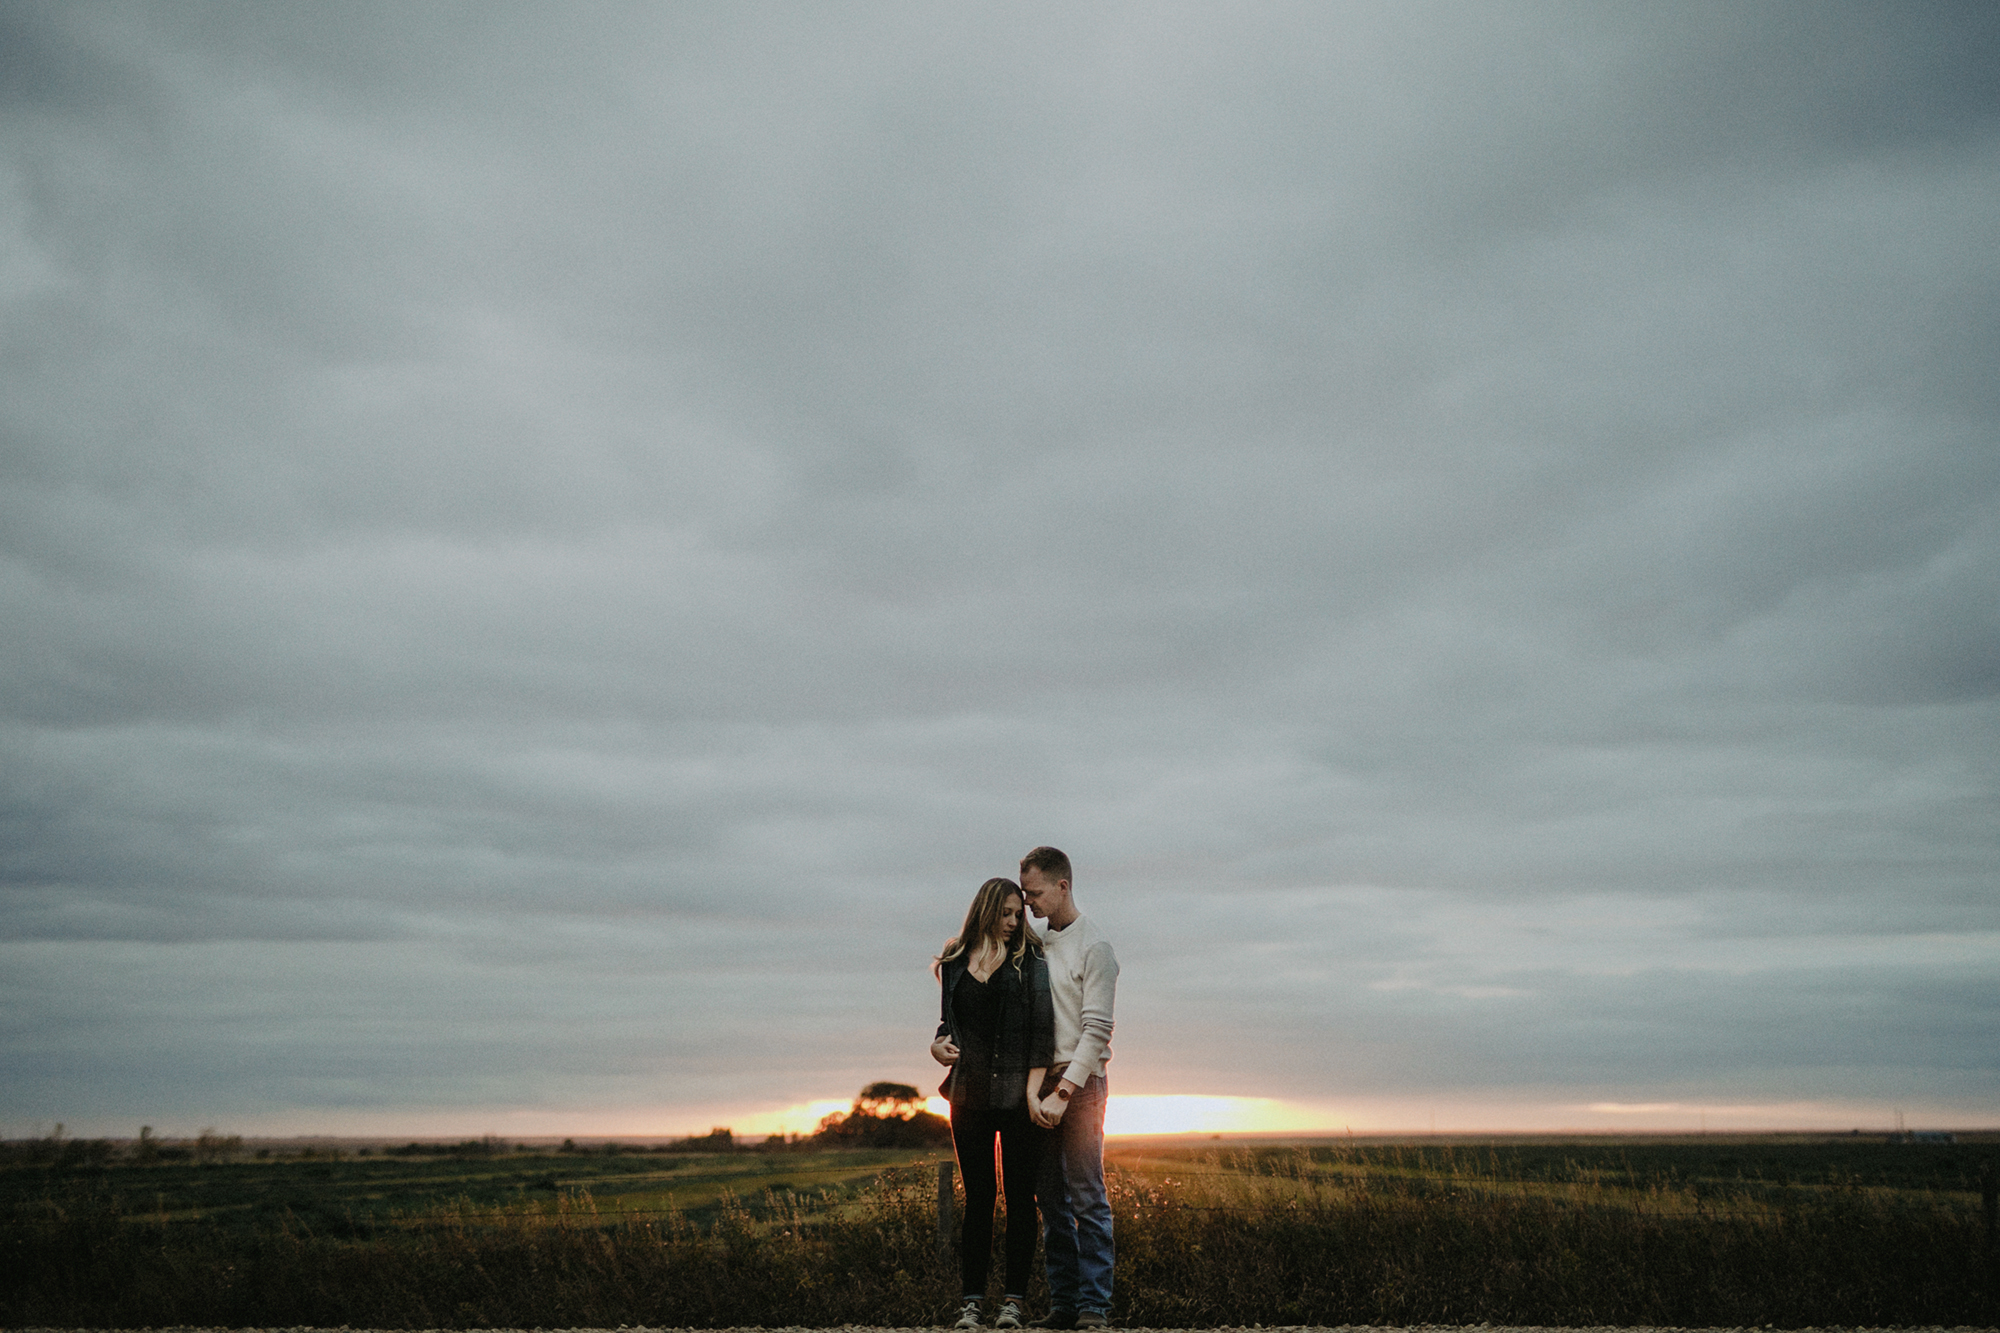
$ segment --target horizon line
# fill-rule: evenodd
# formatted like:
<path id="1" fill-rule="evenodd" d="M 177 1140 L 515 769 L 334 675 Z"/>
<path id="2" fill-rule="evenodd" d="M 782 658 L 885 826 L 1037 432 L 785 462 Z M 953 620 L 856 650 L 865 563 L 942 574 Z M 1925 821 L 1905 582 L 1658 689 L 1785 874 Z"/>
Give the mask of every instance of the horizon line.
<path id="1" fill-rule="evenodd" d="M 1168 1139 L 1201 1141 L 1380 1140 L 1422 1140 L 1574 1138 L 1613 1138 L 1902 1137 L 1930 1133 L 2000 1137 L 2000 1122 L 1988 1124 L 1942 1124 L 1920 1129 L 1865 1125 L 1842 1129 L 1819 1126 L 1726 1126 L 1701 1129 L 1668 1126 L 1609 1128 L 1558 1126 L 1542 1128 L 1315 1128 L 1106 1132 L 1106 1140 Z M 347 1133 L 328 1131 L 230 1134 L 243 1143 L 335 1142 L 362 1144 L 496 1142 L 529 1145 L 574 1141 L 667 1144 L 700 1141 L 726 1129 L 737 1143 L 756 1148 L 777 1135 L 739 1134 L 723 1125 L 704 1133 L 620 1132 L 543 1132 L 523 1134 L 465 1133 Z M 135 1135 L 62 1135 L 63 1140 L 139 1143 Z M 199 1135 L 154 1134 L 151 1141 L 162 1144 L 197 1141 Z M 0 1138 L 0 1143 L 21 1144 L 47 1141 L 48 1135 Z M 784 1137 L 784 1147 L 811 1144 L 810 1134 Z"/>

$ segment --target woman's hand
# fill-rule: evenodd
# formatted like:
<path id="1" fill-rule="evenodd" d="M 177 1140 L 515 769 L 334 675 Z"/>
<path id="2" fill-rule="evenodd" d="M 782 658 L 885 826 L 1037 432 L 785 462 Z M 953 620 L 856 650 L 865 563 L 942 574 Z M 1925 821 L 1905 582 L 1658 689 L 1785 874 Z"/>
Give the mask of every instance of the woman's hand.
<path id="1" fill-rule="evenodd" d="M 954 1066 L 959 1059 L 960 1051 L 947 1035 L 936 1038 L 930 1046 L 930 1053 L 939 1064 L 946 1066 Z"/>
<path id="2" fill-rule="evenodd" d="M 1051 1093 L 1049 1097 L 1033 1102 L 1034 1112 L 1031 1118 L 1042 1127 L 1052 1129 L 1059 1125 L 1068 1105 L 1067 1101 Z"/>
<path id="3" fill-rule="evenodd" d="M 1046 1067 L 1039 1067 L 1028 1070 L 1024 1092 L 1024 1100 L 1032 1123 L 1039 1124 L 1038 1108 L 1039 1098 L 1038 1092 L 1044 1081 L 1047 1073 Z"/>

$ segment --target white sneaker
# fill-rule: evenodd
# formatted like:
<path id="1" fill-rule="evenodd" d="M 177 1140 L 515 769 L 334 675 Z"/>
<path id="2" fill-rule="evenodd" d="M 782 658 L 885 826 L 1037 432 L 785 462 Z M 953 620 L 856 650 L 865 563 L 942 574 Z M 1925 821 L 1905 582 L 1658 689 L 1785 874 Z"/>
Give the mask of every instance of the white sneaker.
<path id="1" fill-rule="evenodd" d="M 1020 1305 L 1016 1300 L 1008 1299 L 1003 1302 L 995 1321 L 994 1328 L 1006 1330 L 1017 1330 L 1023 1328 L 1022 1310 Z"/>
<path id="2" fill-rule="evenodd" d="M 969 1330 L 981 1328 L 981 1320 L 980 1316 L 981 1304 L 978 1299 L 967 1299 L 953 1328 L 957 1330 Z"/>

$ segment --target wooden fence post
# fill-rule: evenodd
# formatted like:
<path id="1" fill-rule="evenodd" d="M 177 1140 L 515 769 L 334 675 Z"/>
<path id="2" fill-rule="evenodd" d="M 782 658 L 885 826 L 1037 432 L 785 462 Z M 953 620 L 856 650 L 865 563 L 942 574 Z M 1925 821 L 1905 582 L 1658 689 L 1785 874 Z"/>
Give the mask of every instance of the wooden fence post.
<path id="1" fill-rule="evenodd" d="M 938 1185 L 938 1242 L 940 1257 L 949 1258 L 954 1238 L 954 1178 L 955 1164 L 949 1160 L 938 1163 L 937 1179 Z"/>
<path id="2" fill-rule="evenodd" d="M 1996 1228 L 2000 1228 L 2000 1173 L 1996 1173 L 1994 1159 L 1988 1158 L 1982 1165 L 1980 1176 L 1984 1230 L 1984 1252 L 1986 1315 L 1990 1319 L 2000 1301 L 2000 1247 L 1996 1247 Z"/>

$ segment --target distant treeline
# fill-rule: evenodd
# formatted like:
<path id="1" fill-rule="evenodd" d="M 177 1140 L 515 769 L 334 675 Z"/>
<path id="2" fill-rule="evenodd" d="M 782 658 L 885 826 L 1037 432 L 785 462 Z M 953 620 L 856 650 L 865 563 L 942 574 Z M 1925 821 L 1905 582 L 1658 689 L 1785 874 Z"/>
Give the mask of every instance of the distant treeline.
<path id="1" fill-rule="evenodd" d="M 547 1149 L 490 1136 L 453 1142 L 412 1140 L 397 1146 L 347 1148 L 312 1143 L 285 1150 L 266 1145 L 247 1150 L 242 1136 L 204 1129 L 193 1139 L 179 1142 L 157 1139 L 151 1126 L 142 1127 L 136 1140 L 66 1138 L 60 1122 L 48 1137 L 0 1142 L 0 1160 L 65 1168 L 100 1166 L 116 1161 L 135 1163 L 236 1160 L 248 1155 L 264 1160 L 278 1154 L 302 1159 L 338 1159 L 350 1153 L 360 1156 L 486 1158 Z M 760 1140 L 739 1139 L 729 1127 L 715 1127 L 705 1134 L 650 1144 L 608 1139 L 582 1143 L 567 1137 L 555 1151 L 564 1154 L 677 1154 L 845 1147 L 886 1148 L 923 1148 L 951 1143 L 949 1122 L 924 1109 L 924 1098 L 914 1085 L 875 1081 L 860 1091 L 849 1111 L 826 1116 L 812 1135 L 771 1134 Z"/>
<path id="2" fill-rule="evenodd" d="M 243 1154 L 244 1147 L 241 1135 L 223 1135 L 213 1129 L 203 1129 L 194 1139 L 178 1142 L 157 1139 L 151 1126 L 144 1126 L 135 1140 L 119 1141 L 106 1138 L 78 1139 L 65 1137 L 63 1124 L 58 1123 L 50 1135 L 26 1140 L 0 1141 L 0 1160 L 65 1167 L 98 1166 L 117 1160 L 141 1164 L 187 1161 L 206 1162 L 232 1159 Z"/>

